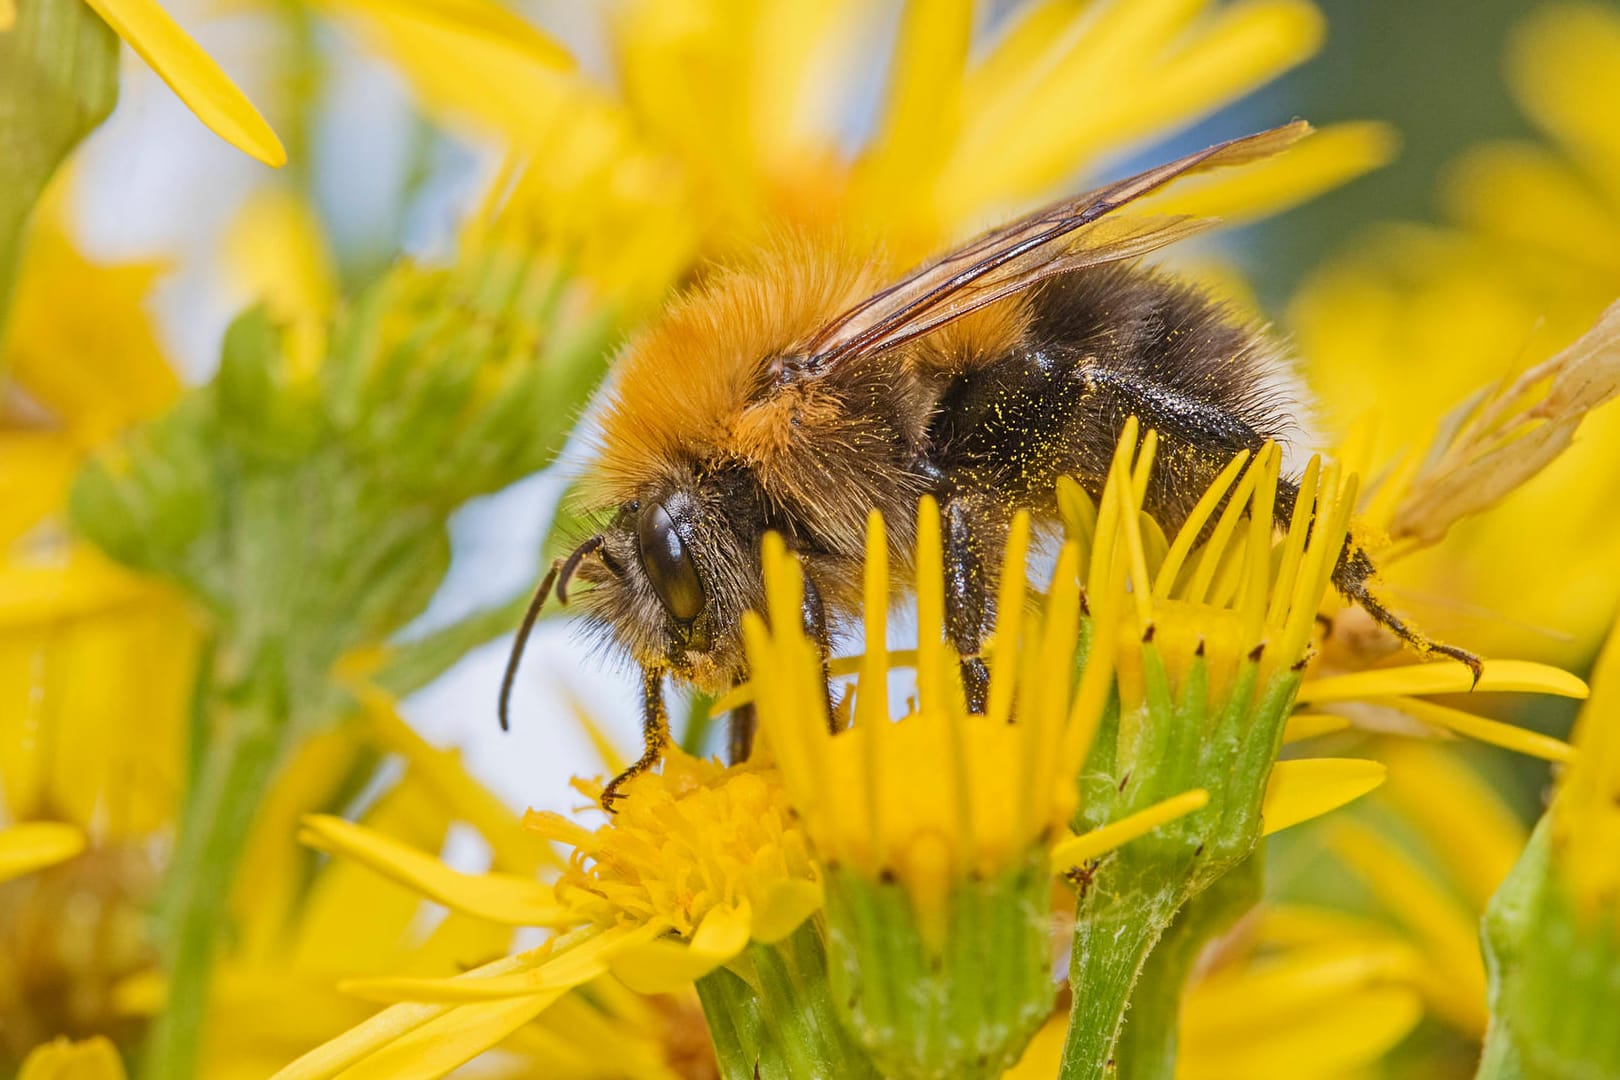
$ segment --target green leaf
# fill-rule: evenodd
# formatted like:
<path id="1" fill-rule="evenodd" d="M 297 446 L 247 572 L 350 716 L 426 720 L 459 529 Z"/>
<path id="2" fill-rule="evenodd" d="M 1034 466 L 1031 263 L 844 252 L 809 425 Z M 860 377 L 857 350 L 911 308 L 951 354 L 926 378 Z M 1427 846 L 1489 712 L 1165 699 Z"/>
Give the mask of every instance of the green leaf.
<path id="1" fill-rule="evenodd" d="M 19 5 L 15 24 L 0 36 L 0 338 L 11 297 L 27 219 L 44 186 L 70 151 L 111 112 L 117 96 L 118 38 L 81 0 L 27 0 Z"/>

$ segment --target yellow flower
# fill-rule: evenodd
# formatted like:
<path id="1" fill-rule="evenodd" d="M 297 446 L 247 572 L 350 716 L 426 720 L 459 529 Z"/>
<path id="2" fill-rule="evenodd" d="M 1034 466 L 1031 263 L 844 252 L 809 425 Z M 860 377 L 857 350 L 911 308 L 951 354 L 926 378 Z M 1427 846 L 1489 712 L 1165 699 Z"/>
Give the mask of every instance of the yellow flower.
<path id="1" fill-rule="evenodd" d="M 306 741 L 265 799 L 233 891 L 231 947 L 221 957 L 209 1003 L 200 1074 L 223 1080 L 264 1078 L 304 1050 L 366 1020 L 368 1005 L 338 989 L 345 980 L 388 977 L 441 978 L 466 970 L 513 948 L 512 920 L 457 913 L 441 918 L 421 889 L 405 887 L 350 859 L 317 866 L 294 839 L 299 819 L 312 807 L 344 806 L 356 783 L 403 767 L 352 826 L 395 848 L 440 850 L 455 829 L 468 827 L 489 847 L 495 877 L 531 876 L 543 866 L 554 875 L 557 861 L 546 845 L 465 772 L 455 751 L 431 748 L 398 716 L 386 694 L 363 689 L 364 714 L 355 724 Z M 566 1078 L 599 1076 L 586 1061 L 562 1068 L 578 1050 L 566 1036 L 570 1026 L 613 1034 L 615 1055 L 628 1075 L 660 1076 L 655 1042 L 680 1016 L 620 990 L 616 996 L 598 984 L 591 997 L 557 1002 L 558 1015 L 515 1036 L 508 1050 L 555 1067 Z M 116 998 L 123 1013 L 145 1018 L 161 1010 L 166 990 L 161 973 L 151 970 L 122 981 Z"/>
<path id="2" fill-rule="evenodd" d="M 594 831 L 553 814 L 530 814 L 530 831 L 574 849 L 566 866 L 549 872 L 550 885 L 511 871 L 470 875 L 451 870 L 407 841 L 332 817 L 311 817 L 305 823 L 305 841 L 352 858 L 418 893 L 492 927 L 552 926 L 560 932 L 541 945 L 451 979 L 412 975 L 346 979 L 342 988 L 373 1000 L 427 1003 L 394 1006 L 277 1073 L 282 1078 L 328 1076 L 349 1067 L 353 1076 L 435 1076 L 508 1037 L 540 1045 L 570 1045 L 567 1017 L 595 1009 L 601 1023 L 617 1024 L 650 1007 L 627 995 L 626 985 L 644 993 L 688 992 L 692 981 L 739 956 L 751 941 L 774 943 L 790 935 L 821 903 L 819 872 L 810 861 L 802 834 L 788 816 L 780 782 L 771 770 L 750 766 L 725 768 L 676 753 L 667 760 L 665 770 L 636 781 L 617 815 Z M 633 1039 L 617 1048 L 649 1075 L 658 1051 Z M 589 984 L 588 996 L 579 999 L 568 991 Z"/>
<path id="3" fill-rule="evenodd" d="M 62 823 L 30 823 L 0 832 L 0 847 L 11 847 L 10 838 L 17 833 L 55 833 L 53 858 L 87 848 L 68 860 L 35 871 L 0 888 L 0 1013 L 7 1021 L 0 1029 L 0 1072 L 10 1073 L 38 1043 L 64 1033 L 80 1036 L 96 1032 L 122 1044 L 132 1041 L 142 1026 L 118 1007 L 118 985 L 151 963 L 147 913 L 158 879 L 155 852 L 135 843 L 86 845 L 82 832 Z M 30 845 L 41 855 L 43 837 Z"/>
<path id="4" fill-rule="evenodd" d="M 875 512 L 869 520 L 865 577 L 865 639 L 851 729 L 835 731 L 826 704 L 820 655 L 802 628 L 803 574 L 778 537 L 766 537 L 764 561 L 769 627 L 758 613 L 746 613 L 743 625 L 764 753 L 778 761 L 793 806 L 827 875 L 828 962 L 833 1001 L 841 1018 L 886 1076 L 994 1076 L 1013 1063 L 1050 1009 L 1051 874 L 1098 856 L 1208 802 L 1204 790 L 1183 791 L 1077 838 L 1068 832 L 1078 804 L 1077 775 L 1105 702 L 1112 658 L 1092 648 L 1079 683 L 1066 677 L 1081 650 L 1080 546 L 1069 544 L 1060 555 L 1041 616 L 1024 612 L 1030 521 L 1025 513 L 1014 520 L 997 596 L 1001 618 L 990 655 L 990 696 L 985 714 L 968 713 L 957 660 L 944 637 L 944 577 L 939 508 L 927 497 L 919 507 L 916 560 L 918 630 L 916 699 L 899 721 L 891 721 L 886 623 L 890 592 L 885 525 Z M 1113 630 L 1100 616 L 1093 638 Z M 992 999 L 982 992 L 988 983 L 1000 988 Z"/>
<path id="5" fill-rule="evenodd" d="M 766 538 L 766 589 L 774 634 L 756 613 L 745 615 L 754 698 L 764 737 L 821 862 L 872 881 L 896 880 L 910 892 L 925 936 L 941 942 L 945 904 L 955 886 L 969 880 L 988 880 L 1023 866 L 1037 849 L 1043 866 L 1053 845 L 1066 836 L 1079 799 L 1074 779 L 1101 699 L 1085 698 L 1051 672 L 1070 667 L 1080 646 L 1078 547 L 1064 552 L 1045 602 L 1046 620 L 1024 615 L 1024 565 L 1029 543 L 1029 516 L 1018 516 L 1010 536 L 999 596 L 1003 618 L 992 655 L 992 695 L 985 715 L 967 713 L 957 664 L 943 638 L 943 569 L 938 508 L 926 497 L 919 510 L 917 564 L 919 632 L 917 697 L 901 721 L 891 723 L 888 686 L 891 664 L 885 641 L 890 589 L 885 528 L 876 513 L 869 522 L 865 588 L 866 651 L 860 659 L 853 728 L 832 734 L 816 651 L 791 613 L 801 609 L 802 575 L 777 537 Z M 1193 792 L 1146 811 L 1154 824 L 1203 805 L 1204 793 Z M 1107 656 L 1088 663 L 1088 678 L 1107 686 Z M 1113 822 L 1108 836 L 1127 837 L 1138 823 Z M 1058 859 L 1060 871 L 1076 860 Z"/>

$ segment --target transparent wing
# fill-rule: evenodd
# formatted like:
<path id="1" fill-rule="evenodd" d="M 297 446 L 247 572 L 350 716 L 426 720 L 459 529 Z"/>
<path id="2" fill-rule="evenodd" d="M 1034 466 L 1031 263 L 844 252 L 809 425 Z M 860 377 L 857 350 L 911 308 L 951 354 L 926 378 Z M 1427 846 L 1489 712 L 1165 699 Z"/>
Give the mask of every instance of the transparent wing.
<path id="1" fill-rule="evenodd" d="M 1257 160 L 1278 153 L 1311 131 L 1303 121 L 1225 142 L 1045 208 L 982 235 L 918 269 L 849 310 L 818 332 L 808 345 L 809 371 L 823 372 L 851 358 L 890 349 L 986 305 L 1026 289 L 1054 275 L 1104 263 L 1134 258 L 1196 233 L 1213 222 L 1188 216 L 1107 216 L 1182 176 Z"/>

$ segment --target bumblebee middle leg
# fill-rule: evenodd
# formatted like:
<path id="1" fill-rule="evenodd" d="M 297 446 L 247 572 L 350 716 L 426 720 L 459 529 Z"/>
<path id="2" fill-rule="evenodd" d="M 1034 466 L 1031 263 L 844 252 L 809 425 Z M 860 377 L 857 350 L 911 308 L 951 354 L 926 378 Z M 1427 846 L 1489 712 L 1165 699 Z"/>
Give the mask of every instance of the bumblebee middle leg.
<path id="1" fill-rule="evenodd" d="M 942 505 L 945 588 L 946 633 L 959 656 L 967 706 L 971 712 L 983 712 L 987 703 L 989 675 L 981 651 L 995 620 L 995 571 L 1001 563 L 1008 520 L 1006 513 L 989 498 L 972 492 L 947 496 Z"/>

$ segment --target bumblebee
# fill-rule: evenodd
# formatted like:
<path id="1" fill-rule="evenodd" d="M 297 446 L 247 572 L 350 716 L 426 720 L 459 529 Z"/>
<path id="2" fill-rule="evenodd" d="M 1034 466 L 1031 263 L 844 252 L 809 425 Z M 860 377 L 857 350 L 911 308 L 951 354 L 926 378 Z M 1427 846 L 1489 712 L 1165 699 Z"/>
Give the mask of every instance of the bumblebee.
<path id="1" fill-rule="evenodd" d="M 579 598 L 589 623 L 632 657 L 643 672 L 645 753 L 602 796 L 609 809 L 625 781 L 657 763 L 668 735 L 663 683 L 669 676 L 717 693 L 746 677 L 740 615 L 764 605 L 760 541 L 772 529 L 799 555 L 805 571 L 804 625 L 827 658 L 833 633 L 859 611 L 866 518 L 874 508 L 886 518 L 892 571 L 902 583 L 912 572 L 916 503 L 931 493 L 944 516 L 947 634 L 960 656 L 970 707 L 982 708 L 988 681 L 979 650 L 995 619 L 993 578 L 1013 513 L 1024 508 L 1038 521 L 1056 522 L 1055 480 L 1069 474 L 1096 496 L 1127 418 L 1157 432 L 1160 447 L 1144 508 L 1169 530 L 1178 527 L 1221 468 L 1238 452 L 1300 439 L 1304 394 L 1281 349 L 1261 329 L 1191 284 L 1139 264 L 1140 256 L 1207 228 L 1207 218 L 1122 211 L 1180 177 L 1272 156 L 1309 132 L 1299 122 L 1223 143 L 1034 212 L 898 276 L 871 252 L 808 239 L 783 241 L 746 263 L 716 273 L 674 303 L 628 347 L 617 364 L 585 498 L 604 525 L 547 574 L 515 643 L 502 690 L 501 724 L 525 636 L 553 587 L 564 604 L 575 578 L 593 586 Z M 1480 667 L 1474 655 L 1428 641 L 1371 595 L 1372 562 L 1348 542 L 1332 576 L 1337 589 L 1405 642 Z M 731 756 L 747 757 L 753 718 L 733 715 Z M 1285 477 L 1277 491 L 1278 519 L 1289 520 L 1299 487 Z"/>

